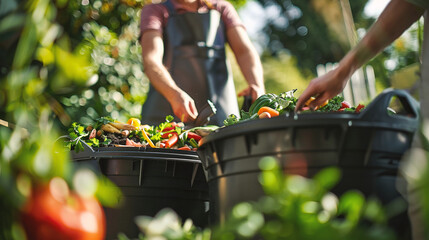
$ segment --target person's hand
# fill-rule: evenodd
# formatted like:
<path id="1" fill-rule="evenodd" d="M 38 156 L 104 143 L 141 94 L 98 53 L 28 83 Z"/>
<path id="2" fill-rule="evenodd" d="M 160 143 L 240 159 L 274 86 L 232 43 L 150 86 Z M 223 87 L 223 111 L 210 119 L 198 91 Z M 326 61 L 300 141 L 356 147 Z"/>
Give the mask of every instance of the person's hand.
<path id="1" fill-rule="evenodd" d="M 185 92 L 181 92 L 177 93 L 177 95 L 171 99 L 171 100 L 170 104 L 172 108 L 175 115 L 183 122 L 187 123 L 191 122 L 195 120 L 198 114 L 197 108 L 196 108 L 194 100 Z"/>
<path id="2" fill-rule="evenodd" d="M 316 97 L 309 105 L 310 109 L 314 109 L 318 106 L 322 105 L 325 101 L 332 98 L 341 92 L 344 88 L 349 78 L 349 74 L 342 74 L 338 67 L 337 68 L 320 77 L 313 79 L 308 86 L 301 95 L 298 100 L 296 106 L 295 111 L 299 111 L 304 105 L 310 97 Z"/>
<path id="3" fill-rule="evenodd" d="M 260 96 L 266 93 L 264 87 L 260 87 L 256 85 L 252 84 L 253 85 L 250 85 L 246 88 L 240 92 L 238 94 L 239 98 L 241 96 L 251 96 L 252 98 L 252 102 L 253 102 Z"/>

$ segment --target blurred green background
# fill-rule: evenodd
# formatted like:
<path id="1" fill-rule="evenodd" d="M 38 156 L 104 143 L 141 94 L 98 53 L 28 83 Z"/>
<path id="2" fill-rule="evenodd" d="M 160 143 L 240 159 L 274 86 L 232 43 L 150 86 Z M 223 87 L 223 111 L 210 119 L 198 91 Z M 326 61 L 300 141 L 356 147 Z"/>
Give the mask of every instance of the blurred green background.
<path id="1" fill-rule="evenodd" d="M 21 64 L 28 63 L 34 69 L 33 76 L 44 82 L 43 86 L 34 85 L 48 97 L 60 120 L 59 124 L 61 128 L 68 127 L 73 120 L 86 123 L 95 118 L 105 116 L 124 121 L 132 116 L 139 117 L 148 89 L 148 80 L 145 76 L 141 61 L 141 48 L 138 40 L 139 34 L 140 8 L 149 2 L 138 0 L 116 0 L 112 1 L 92 0 L 74 1 L 60 0 L 47 2 L 52 6 L 51 12 L 46 14 L 53 26 L 47 26 L 46 22 L 31 30 L 25 18 L 27 9 L 40 1 L 9 0 L 1 2 L 0 21 L 0 76 L 3 81 L 12 75 L 13 63 Z M 251 3 L 256 4 L 268 14 L 275 13 L 274 17 L 261 20 L 264 25 L 257 34 L 258 39 L 253 39 L 258 46 L 263 64 L 267 92 L 278 93 L 296 88 L 300 94 L 312 78 L 316 76 L 316 65 L 338 62 L 351 47 L 344 33 L 343 18 L 327 18 L 326 16 L 342 14 L 333 0 L 305 1 L 291 1 L 259 0 Z M 375 70 L 378 91 L 391 86 L 402 88 L 411 87 L 400 83 L 405 79 L 409 79 L 410 75 L 415 78 L 414 71 L 404 70 L 406 76 L 391 77 L 397 72 L 418 61 L 419 39 L 423 27 L 416 25 L 405 35 L 370 62 Z M 350 5 L 358 35 L 361 36 L 374 20 L 362 14 L 368 0 L 350 1 Z M 0 99 L 0 118 L 14 122 L 10 117 L 10 98 L 4 87 Z M 231 52 L 229 51 L 237 91 L 243 89 L 246 84 Z M 25 48 L 17 49 L 19 37 L 36 34 L 41 37 L 39 46 L 32 38 Z M 232 1 L 239 11 L 244 11 L 246 1 Z M 23 60 L 22 54 L 28 54 L 27 59 Z M 25 32 L 25 27 L 29 28 L 29 32 Z"/>
<path id="2" fill-rule="evenodd" d="M 32 182 L 46 181 L 57 176 L 64 178 L 71 186 L 74 172 L 69 162 L 69 154 L 60 151 L 57 140 L 74 121 L 85 124 L 98 117 L 107 116 L 123 121 L 131 117 L 140 117 L 141 106 L 145 100 L 148 89 L 148 83 L 141 61 L 141 48 L 139 42 L 140 7 L 150 2 L 142 0 L 83 0 L 79 1 L 57 0 L 1 0 L 0 8 L 0 119 L 13 123 L 15 128 L 0 127 L 0 239 L 20 239 L 22 232 L 11 220 L 15 218 L 16 211 L 25 199 Z M 269 13 L 276 13 L 275 17 L 267 20 L 258 35 L 263 40 L 259 47 L 262 61 L 267 92 L 278 93 L 297 88 L 299 95 L 316 73 L 317 65 L 339 61 L 350 48 L 346 37 L 341 32 L 342 18 L 333 19 L 326 16 L 337 16 L 339 8 L 323 7 L 339 1 L 325 0 L 292 1 L 288 0 L 259 0 L 253 2 Z M 413 89 L 412 79 L 416 79 L 415 71 L 418 60 L 422 28 L 421 23 L 413 26 L 411 30 L 369 63 L 374 67 L 378 92 L 387 87 Z M 362 14 L 368 0 L 352 0 L 349 6 L 360 38 L 374 20 Z M 245 82 L 229 50 L 237 91 L 245 87 Z M 237 0 L 232 2 L 237 9 L 243 9 L 247 1 Z M 100 200 L 112 198 L 110 194 L 98 195 Z M 101 180 L 98 184 L 99 192 L 103 185 Z"/>

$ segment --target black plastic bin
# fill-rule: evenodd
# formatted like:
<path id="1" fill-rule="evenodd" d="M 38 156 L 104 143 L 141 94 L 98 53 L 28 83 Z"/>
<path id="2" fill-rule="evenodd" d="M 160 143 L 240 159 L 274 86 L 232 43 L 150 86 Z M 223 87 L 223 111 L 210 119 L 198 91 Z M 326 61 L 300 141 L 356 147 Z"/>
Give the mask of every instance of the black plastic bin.
<path id="1" fill-rule="evenodd" d="M 265 156 L 272 156 L 276 158 L 286 173 L 299 174 L 311 177 L 325 167 L 338 166 L 342 172 L 342 178 L 332 192 L 339 194 L 351 189 L 358 189 L 366 195 L 378 197 L 384 204 L 401 196 L 395 188 L 399 163 L 405 151 L 409 148 L 418 125 L 418 103 L 404 91 L 390 90 L 382 93 L 364 110 L 360 113 L 308 113 L 285 115 L 269 119 L 261 119 L 240 123 L 219 129 L 203 139 L 203 143 L 198 150 L 208 181 L 210 193 L 210 224 L 223 223 L 233 206 L 239 202 L 256 200 L 264 194 L 257 177 L 260 173 L 258 165 L 260 159 Z M 399 99 L 405 110 L 404 114 L 388 115 L 387 109 L 393 97 Z M 397 221 L 398 226 L 408 226 L 408 220 L 405 210 Z"/>
<path id="2" fill-rule="evenodd" d="M 149 216 L 155 216 L 157 212 L 164 208 L 171 208 L 184 220 L 188 218 L 192 219 L 195 225 L 202 227 L 207 226 L 208 222 L 209 199 L 207 182 L 198 156 L 195 152 L 165 149 L 126 147 L 109 147 L 92 149 L 86 145 L 86 151 L 78 153 L 72 152 L 72 158 L 77 166 L 81 167 L 85 165 L 93 168 L 105 175 L 121 189 L 124 198 L 119 200 L 119 208 L 104 208 L 106 217 L 106 240 L 117 239 L 117 234 L 121 232 L 132 238 L 136 238 L 140 232 L 134 220 L 136 216 L 144 215 Z"/>

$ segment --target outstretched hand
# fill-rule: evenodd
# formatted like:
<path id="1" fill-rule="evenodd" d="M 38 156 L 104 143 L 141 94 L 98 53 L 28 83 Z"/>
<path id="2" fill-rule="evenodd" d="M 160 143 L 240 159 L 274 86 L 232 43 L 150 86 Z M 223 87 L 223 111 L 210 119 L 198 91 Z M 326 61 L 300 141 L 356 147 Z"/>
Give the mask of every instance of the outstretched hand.
<path id="1" fill-rule="evenodd" d="M 322 76 L 316 78 L 311 81 L 308 86 L 301 95 L 298 100 L 296 106 L 295 111 L 299 111 L 304 105 L 310 97 L 316 97 L 309 105 L 310 109 L 314 109 L 318 106 L 322 105 L 325 101 L 330 99 L 334 97 L 340 93 L 344 88 L 349 78 L 348 74 L 341 74 L 338 68 L 329 72 Z"/>

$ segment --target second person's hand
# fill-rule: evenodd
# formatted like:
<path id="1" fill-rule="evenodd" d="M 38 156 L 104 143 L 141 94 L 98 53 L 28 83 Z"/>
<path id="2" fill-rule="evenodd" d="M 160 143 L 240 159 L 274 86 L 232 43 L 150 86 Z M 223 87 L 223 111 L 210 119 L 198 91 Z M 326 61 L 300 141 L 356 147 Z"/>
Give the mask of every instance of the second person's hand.
<path id="1" fill-rule="evenodd" d="M 251 96 L 252 98 L 252 103 L 260 96 L 264 94 L 265 94 L 265 89 L 264 87 L 260 87 L 256 85 L 253 84 L 244 89 L 240 92 L 238 94 L 239 98 L 241 96 Z"/>
<path id="2" fill-rule="evenodd" d="M 196 118 L 198 114 L 197 108 L 196 108 L 194 100 L 185 92 L 181 92 L 177 93 L 176 97 L 171 98 L 170 104 L 172 107 L 174 114 L 183 122 L 188 123 L 193 122 Z"/>
<path id="3" fill-rule="evenodd" d="M 312 80 L 297 101 L 295 111 L 299 111 L 304 105 L 311 97 L 316 97 L 309 105 L 310 109 L 314 109 L 318 106 L 322 105 L 325 101 L 330 99 L 340 93 L 344 88 L 349 78 L 349 74 L 345 74 L 338 68 Z"/>

